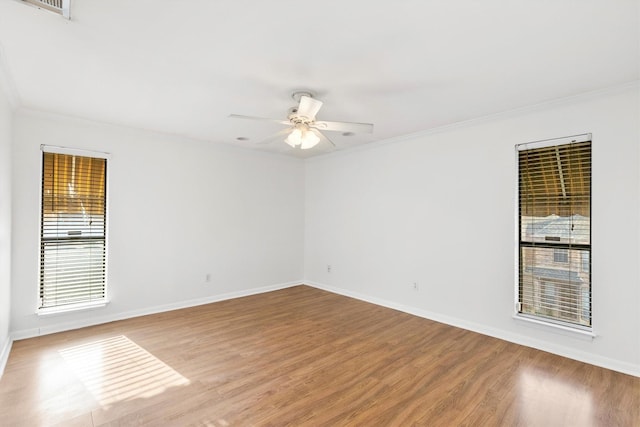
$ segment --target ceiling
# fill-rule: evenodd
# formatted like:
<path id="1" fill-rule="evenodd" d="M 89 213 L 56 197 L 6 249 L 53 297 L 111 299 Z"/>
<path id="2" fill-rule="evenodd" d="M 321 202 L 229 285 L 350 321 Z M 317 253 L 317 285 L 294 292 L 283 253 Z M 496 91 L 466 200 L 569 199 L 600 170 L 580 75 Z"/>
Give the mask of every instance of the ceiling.
<path id="1" fill-rule="evenodd" d="M 16 106 L 190 137 L 201 140 L 308 157 L 331 149 L 322 145 L 308 151 L 294 150 L 280 140 L 265 144 L 256 144 L 279 130 L 282 125 L 227 118 L 230 113 L 285 119 L 288 109 L 296 104 L 290 96 L 295 89 L 310 88 L 323 103 L 318 120 L 367 122 L 375 124 L 374 134 L 345 136 L 340 133 L 326 133 L 341 150 L 499 112 L 634 81 L 640 76 L 639 0 L 474 0 L 370 2 L 363 0 L 323 0 L 319 2 L 238 0 L 109 0 L 71 0 L 71 21 L 15 0 L 0 0 L 0 64 L 12 87 Z"/>

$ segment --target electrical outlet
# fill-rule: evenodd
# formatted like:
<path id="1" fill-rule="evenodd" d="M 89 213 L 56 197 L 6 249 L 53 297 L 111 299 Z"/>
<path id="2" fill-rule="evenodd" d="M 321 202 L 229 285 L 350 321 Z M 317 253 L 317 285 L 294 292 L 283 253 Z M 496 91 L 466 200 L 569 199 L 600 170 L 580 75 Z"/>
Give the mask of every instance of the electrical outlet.
<path id="1" fill-rule="evenodd" d="M 413 282 L 412 285 L 412 289 L 415 291 L 419 291 L 419 287 L 418 282 Z"/>
<path id="2" fill-rule="evenodd" d="M 205 276 L 205 283 L 210 283 L 211 281 L 211 274 L 209 273 L 208 272 Z"/>
<path id="3" fill-rule="evenodd" d="M 327 272 L 330 273 L 331 273 L 332 269 L 332 266 L 331 265 L 327 265 Z"/>

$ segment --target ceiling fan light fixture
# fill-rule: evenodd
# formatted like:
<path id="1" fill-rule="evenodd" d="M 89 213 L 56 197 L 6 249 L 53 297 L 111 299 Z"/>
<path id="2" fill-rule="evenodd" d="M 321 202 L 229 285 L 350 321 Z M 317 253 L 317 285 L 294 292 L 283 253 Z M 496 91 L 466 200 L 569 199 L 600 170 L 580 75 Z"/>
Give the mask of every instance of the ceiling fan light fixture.
<path id="1" fill-rule="evenodd" d="M 285 142 L 291 146 L 291 147 L 295 148 L 301 144 L 302 136 L 302 131 L 297 127 L 292 130 L 292 132 L 285 138 Z"/>
<path id="2" fill-rule="evenodd" d="M 302 137 L 300 148 L 303 149 L 308 149 L 312 148 L 317 145 L 320 141 L 320 138 L 314 133 L 309 130 L 307 130 L 307 131 L 303 133 L 303 139 Z"/>
<path id="3" fill-rule="evenodd" d="M 320 142 L 320 138 L 305 125 L 299 124 L 292 131 L 287 137 L 284 141 L 293 148 L 308 149 L 312 148 Z"/>

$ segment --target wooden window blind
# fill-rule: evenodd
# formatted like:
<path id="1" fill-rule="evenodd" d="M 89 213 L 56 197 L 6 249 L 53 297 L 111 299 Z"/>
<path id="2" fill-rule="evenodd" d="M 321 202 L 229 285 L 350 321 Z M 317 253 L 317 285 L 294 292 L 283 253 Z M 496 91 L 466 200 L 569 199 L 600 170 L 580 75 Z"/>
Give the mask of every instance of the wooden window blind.
<path id="1" fill-rule="evenodd" d="M 590 330 L 592 325 L 591 256 L 591 146 L 590 135 L 584 135 L 566 140 L 518 145 L 519 195 L 519 263 L 518 308 L 519 314 L 580 329 Z"/>
<path id="2" fill-rule="evenodd" d="M 40 281 L 39 291 L 40 309 L 55 308 L 68 308 L 73 306 L 100 303 L 105 301 L 106 287 L 106 185 L 107 159 L 44 151 L 43 146 L 41 218 Z"/>

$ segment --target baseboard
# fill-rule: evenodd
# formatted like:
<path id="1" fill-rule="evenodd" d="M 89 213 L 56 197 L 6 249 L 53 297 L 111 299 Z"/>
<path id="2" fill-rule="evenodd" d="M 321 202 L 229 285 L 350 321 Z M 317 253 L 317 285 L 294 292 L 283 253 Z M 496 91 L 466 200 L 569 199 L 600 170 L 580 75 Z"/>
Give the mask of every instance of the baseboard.
<path id="1" fill-rule="evenodd" d="M 221 294 L 156 306 L 109 315 L 101 316 L 93 316 L 89 319 L 85 319 L 71 322 L 64 322 L 44 327 L 21 330 L 12 332 L 10 337 L 14 340 L 19 340 L 91 326 L 153 314 L 208 304 L 221 301 L 264 293 L 278 290 L 300 285 L 301 281 L 288 282 Z"/>
<path id="2" fill-rule="evenodd" d="M 2 350 L 0 352 L 0 378 L 2 378 L 9 356 L 12 346 L 13 340 L 10 334 L 5 341 L 2 346 Z"/>
<path id="3" fill-rule="evenodd" d="M 396 310 L 434 321 L 507 341 L 524 346 L 533 348 L 575 360 L 637 377 L 640 377 L 640 366 L 605 357 L 584 352 L 517 334 L 456 318 L 438 313 L 420 309 L 395 302 L 348 290 L 311 281 L 305 281 L 304 284 L 323 290 Z"/>
<path id="4" fill-rule="evenodd" d="M 396 310 L 452 326 L 555 354 L 565 357 L 637 377 L 640 377 L 640 366 L 588 353 L 577 351 L 569 348 L 538 340 L 468 321 L 421 309 L 360 293 L 311 281 L 294 281 L 222 294 L 130 311 L 107 316 L 94 317 L 80 321 L 60 323 L 46 327 L 17 331 L 13 332 L 4 344 L 0 358 L 0 377 L 3 373 L 14 340 L 24 339 L 121 320 L 185 308 L 274 291 L 304 284 L 312 287 Z"/>

